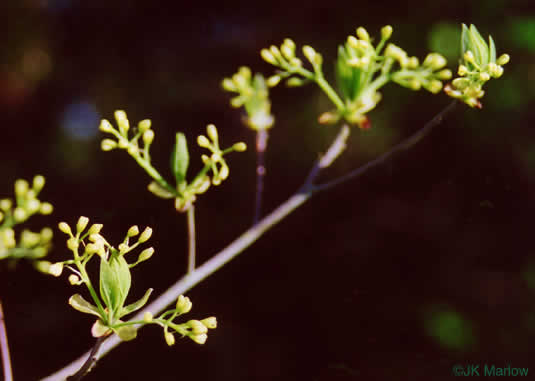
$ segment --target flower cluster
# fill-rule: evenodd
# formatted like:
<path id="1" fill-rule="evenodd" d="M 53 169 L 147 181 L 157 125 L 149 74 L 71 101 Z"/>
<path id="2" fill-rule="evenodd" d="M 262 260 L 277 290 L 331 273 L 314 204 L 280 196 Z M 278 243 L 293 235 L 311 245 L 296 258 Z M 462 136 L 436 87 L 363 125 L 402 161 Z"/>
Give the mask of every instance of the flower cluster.
<path id="1" fill-rule="evenodd" d="M 212 142 L 202 135 L 198 137 L 198 142 L 201 147 L 207 148 L 213 153 L 210 157 L 203 155 L 204 167 L 189 184 L 185 177 L 189 166 L 189 155 L 185 135 L 180 132 L 176 134 L 176 142 L 171 157 L 171 169 L 175 177 L 176 186 L 171 186 L 152 165 L 149 149 L 154 137 L 154 131 L 150 129 L 151 121 L 147 119 L 139 122 L 137 130 L 129 139 L 129 123 L 125 112 L 120 110 L 115 112 L 115 116 L 119 129 L 114 128 L 108 120 L 102 120 L 99 127 L 102 132 L 110 133 L 116 137 L 117 141 L 110 139 L 104 139 L 100 145 L 103 150 L 108 151 L 116 148 L 125 149 L 136 161 L 154 180 L 148 185 L 148 190 L 157 196 L 162 198 L 175 200 L 175 207 L 177 211 L 183 212 L 188 210 L 196 199 L 196 195 L 204 193 L 211 184 L 218 185 L 229 176 L 229 168 L 222 156 L 234 151 L 240 152 L 246 149 L 245 143 L 239 142 L 224 150 L 220 150 L 217 130 L 215 126 L 211 124 L 207 126 L 207 133 Z M 140 147 L 138 141 L 142 137 L 144 147 Z M 212 179 L 207 175 L 210 170 L 214 173 Z"/>
<path id="2" fill-rule="evenodd" d="M 231 99 L 231 105 L 237 108 L 244 106 L 247 116 L 244 123 L 249 127 L 255 130 L 261 130 L 271 128 L 274 123 L 274 118 L 271 112 L 271 103 L 269 99 L 268 87 L 264 78 L 261 74 L 256 74 L 252 77 L 251 70 L 247 67 L 241 67 L 231 78 L 225 78 L 222 82 L 222 86 L 224 90 L 239 94 Z"/>
<path id="3" fill-rule="evenodd" d="M 195 342 L 199 344 L 203 344 L 206 342 L 208 329 L 213 329 L 217 327 L 217 319 L 214 317 L 210 317 L 200 320 L 189 320 L 188 322 L 179 324 L 173 323 L 173 320 L 177 317 L 190 311 L 192 307 L 192 304 L 189 298 L 181 295 L 178 298 L 174 309 L 165 312 L 156 319 L 151 320 L 153 316 L 149 316 L 145 318 L 163 327 L 164 331 L 164 336 L 166 343 L 170 346 L 175 344 L 175 340 L 173 332 L 180 334 L 183 337 L 187 336 Z"/>
<path id="4" fill-rule="evenodd" d="M 280 48 L 274 46 L 261 50 L 262 59 L 281 69 L 266 81 L 272 87 L 285 78 L 288 86 L 299 86 L 311 81 L 316 82 L 336 106 L 336 110 L 323 113 L 319 118 L 319 122 L 326 124 L 335 123 L 342 119 L 363 129 L 371 127 L 366 114 L 374 108 L 382 98 L 378 90 L 390 81 L 414 90 L 424 88 L 433 93 L 439 92 L 442 88 L 442 80 L 450 79 L 452 74 L 450 70 L 444 68 L 446 61 L 442 56 L 436 53 L 430 53 L 422 63 L 415 57 L 409 57 L 403 49 L 391 43 L 382 51 L 393 32 L 392 27 L 388 25 L 381 29 L 381 39 L 375 47 L 365 27 L 356 28 L 356 36 L 349 36 L 345 44 L 339 47 L 336 65 L 336 80 L 342 96 L 339 96 L 326 80 L 322 72 L 323 56 L 309 46 L 303 46 L 302 52 L 312 66 L 313 71 L 307 70 L 300 59 L 295 56 L 295 42 L 286 38 Z"/>
<path id="5" fill-rule="evenodd" d="M 147 302 L 153 289 L 148 289 L 142 297 L 134 303 L 125 305 L 132 281 L 130 269 L 147 260 L 153 255 L 154 249 L 150 247 L 142 250 L 135 261 L 128 263 L 125 257 L 140 245 L 148 241 L 152 234 L 152 230 L 149 226 L 141 232 L 137 226 L 130 227 L 123 241 L 115 249 L 100 233 L 103 224 L 93 224 L 87 229 L 89 222 L 88 217 L 80 217 L 76 224 L 76 234 L 72 231 L 70 226 L 64 222 L 59 223 L 59 229 L 68 235 L 67 246 L 73 255 L 73 259 L 55 263 L 48 267 L 48 271 L 51 275 L 60 276 L 66 266 L 72 273 L 67 280 L 74 286 L 85 285 L 91 296 L 92 302 L 87 301 L 81 294 L 73 294 L 69 300 L 69 304 L 78 311 L 96 316 L 98 318 L 93 325 L 91 331 L 94 337 L 106 336 L 115 332 L 124 342 L 136 338 L 139 326 L 150 324 L 156 324 L 164 327 L 165 340 L 169 343 L 169 327 L 173 331 L 189 337 L 200 344 L 205 342 L 207 328 L 215 328 L 217 322 L 213 317 L 201 321 L 205 328 L 203 329 L 193 320 L 186 323 L 176 324 L 172 322 L 174 318 L 189 311 L 191 307 L 190 299 L 180 296 L 174 309 L 166 311 L 159 318 L 154 318 L 150 312 L 145 313 L 143 320 L 125 322 L 120 319 L 142 308 Z M 99 286 L 98 294 L 94 287 L 86 268 L 90 260 L 96 256 L 100 261 Z M 136 237 L 135 242 L 130 242 Z"/>
<path id="6" fill-rule="evenodd" d="M 28 259 L 36 259 L 44 257 L 50 251 L 53 234 L 52 229 L 45 227 L 39 232 L 35 232 L 25 229 L 21 232 L 17 241 L 14 227 L 28 220 L 32 215 L 39 214 L 47 215 L 53 212 L 53 208 L 50 203 L 39 200 L 38 196 L 45 184 L 44 176 L 38 175 L 34 177 L 31 187 L 27 180 L 19 179 L 15 181 L 15 200 L 7 198 L 0 200 L 0 259 L 8 258 L 15 259 L 25 258 Z M 35 261 L 34 264 L 39 270 L 47 266 L 48 262 L 44 261 Z"/>
<path id="7" fill-rule="evenodd" d="M 510 58 L 508 54 L 503 54 L 496 59 L 496 50 L 494 42 L 490 35 L 488 45 L 473 24 L 468 28 L 464 23 L 462 28 L 461 44 L 462 62 L 458 69 L 458 73 L 459 77 L 453 80 L 451 84 L 445 87 L 445 92 L 450 96 L 460 100 L 472 107 L 481 108 L 482 106 L 480 99 L 485 94 L 481 87 L 492 78 L 499 78 L 503 73 L 503 66 L 509 62 Z"/>

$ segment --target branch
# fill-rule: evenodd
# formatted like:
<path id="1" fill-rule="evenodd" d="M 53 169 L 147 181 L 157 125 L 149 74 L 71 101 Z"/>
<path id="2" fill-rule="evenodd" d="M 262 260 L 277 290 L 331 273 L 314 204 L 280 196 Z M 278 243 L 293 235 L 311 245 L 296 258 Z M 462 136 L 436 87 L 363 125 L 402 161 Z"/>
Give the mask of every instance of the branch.
<path id="1" fill-rule="evenodd" d="M 323 184 L 316 185 L 312 188 L 314 192 L 324 191 L 350 180 L 360 176 L 372 168 L 384 162 L 397 153 L 411 147 L 420 141 L 424 137 L 431 132 L 432 129 L 441 123 L 448 114 L 452 112 L 458 102 L 454 100 L 431 120 L 425 124 L 423 128 L 382 155 L 371 161 L 336 179 Z"/>
<path id="2" fill-rule="evenodd" d="M 1 301 L 0 302 L 0 350 L 2 357 L 2 359 L 4 378 L 5 381 L 12 381 L 13 377 L 8 343 L 6 326 L 5 325 L 5 321 L 3 309 Z"/>
<path id="3" fill-rule="evenodd" d="M 254 225 L 260 220 L 262 205 L 265 172 L 266 172 L 264 161 L 265 161 L 265 153 L 267 145 L 268 137 L 269 137 L 267 129 L 262 129 L 257 131 L 256 140 L 257 167 L 256 170 L 256 187 L 255 208 L 253 222 Z"/>
<path id="4" fill-rule="evenodd" d="M 452 111 L 456 103 L 455 100 L 429 122 L 419 131 L 378 158 L 333 181 L 324 184 L 314 185 L 314 181 L 322 169 L 327 168 L 338 157 L 345 147 L 345 143 L 350 131 L 348 126 L 343 126 L 327 151 L 315 164 L 309 173 L 305 182 L 297 192 L 272 212 L 246 231 L 225 248 L 192 272 L 179 280 L 166 291 L 146 307 L 135 315 L 132 320 L 142 320 L 145 312 L 149 311 L 156 315 L 176 301 L 177 297 L 186 292 L 218 270 L 255 242 L 266 232 L 311 198 L 316 192 L 329 189 L 348 180 L 359 176 L 369 169 L 383 162 L 397 152 L 410 147 L 419 141 L 437 125 Z M 62 381 L 68 375 L 80 367 L 84 360 L 89 354 L 86 353 L 76 360 L 69 364 L 64 368 L 42 380 L 43 381 Z M 117 335 L 113 335 L 102 344 L 101 357 L 108 353 L 121 342 Z"/>
<path id="5" fill-rule="evenodd" d="M 98 338 L 95 344 L 89 354 L 88 358 L 78 371 L 73 375 L 66 378 L 66 381 L 78 381 L 85 377 L 96 363 L 97 359 L 96 355 L 100 347 L 104 341 L 107 336 L 103 336 Z"/>

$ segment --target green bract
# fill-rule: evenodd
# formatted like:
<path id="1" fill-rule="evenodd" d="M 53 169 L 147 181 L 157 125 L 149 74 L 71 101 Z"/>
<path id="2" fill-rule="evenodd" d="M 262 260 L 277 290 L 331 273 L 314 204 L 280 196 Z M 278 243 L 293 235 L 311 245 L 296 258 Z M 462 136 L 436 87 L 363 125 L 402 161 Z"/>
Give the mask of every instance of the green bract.
<path id="1" fill-rule="evenodd" d="M 101 143 L 101 148 L 106 151 L 118 148 L 126 150 L 136 161 L 154 180 L 149 184 L 148 190 L 157 196 L 162 198 L 175 200 L 175 207 L 177 211 L 184 212 L 188 210 L 196 199 L 196 195 L 204 193 L 211 184 L 218 185 L 229 176 L 229 168 L 223 156 L 233 151 L 242 151 L 246 149 L 245 143 L 237 143 L 226 149 L 220 150 L 217 129 L 213 124 L 207 125 L 207 133 L 212 142 L 202 135 L 198 137 L 198 142 L 201 147 L 207 148 L 212 152 L 212 156 L 202 155 L 204 166 L 190 183 L 186 180 L 186 176 L 189 163 L 189 154 L 186 139 L 183 133 L 177 133 L 174 148 L 170 156 L 171 169 L 175 179 L 175 186 L 170 185 L 151 164 L 151 159 L 149 150 L 154 138 L 154 132 L 151 128 L 151 121 L 147 119 L 140 122 L 132 137 L 129 136 L 129 124 L 125 111 L 119 110 L 114 113 L 119 129 L 115 129 L 106 119 L 101 121 L 99 129 L 103 132 L 113 134 L 117 140 L 103 139 Z M 138 143 L 141 137 L 143 141 L 143 147 Z M 208 174 L 210 170 L 213 175 L 211 179 Z"/>

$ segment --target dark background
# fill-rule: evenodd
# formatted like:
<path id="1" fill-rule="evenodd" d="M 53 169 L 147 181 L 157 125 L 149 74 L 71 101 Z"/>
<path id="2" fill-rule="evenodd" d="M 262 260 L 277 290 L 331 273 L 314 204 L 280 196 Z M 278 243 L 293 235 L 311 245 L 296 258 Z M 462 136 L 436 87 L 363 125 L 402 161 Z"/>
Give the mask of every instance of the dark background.
<path id="1" fill-rule="evenodd" d="M 30 227 L 56 226 L 60 220 L 73 224 L 81 214 L 104 224 L 103 234 L 116 244 L 131 225 L 153 226 L 154 258 L 133 270 L 132 301 L 150 287 L 161 293 L 185 272 L 187 247 L 185 216 L 176 214 L 170 201 L 157 199 L 145 189 L 150 179 L 123 150 L 104 153 L 98 149 L 102 136 L 97 129 L 100 118 L 112 119 L 114 109 L 125 109 L 132 124 L 150 117 L 157 136 L 151 150 L 156 167 L 169 178 L 168 157 L 176 130 L 184 131 L 189 140 L 193 170 L 200 168 L 200 150 L 193 141 L 209 122 L 218 126 L 224 147 L 242 139 L 252 147 L 246 153 L 229 156 L 231 177 L 222 186 L 212 189 L 197 201 L 198 261 L 203 262 L 243 232 L 252 221 L 254 195 L 254 133 L 242 126 L 240 111 L 231 109 L 219 82 L 243 64 L 269 75 L 274 70 L 259 58 L 259 50 L 291 36 L 299 46 L 308 43 L 324 54 L 326 75 L 331 78 L 337 45 L 362 24 L 376 38 L 382 25 L 394 26 L 393 41 L 421 59 L 432 49 L 448 54 L 450 68 L 455 71 L 457 42 L 446 37 L 460 31 L 460 23 L 475 23 L 484 37 L 492 34 L 499 52 L 513 57 L 501 79 L 489 81 L 482 111 L 460 107 L 418 145 L 358 179 L 320 195 L 289 216 L 235 260 L 188 293 L 195 305 L 186 319 L 217 315 L 219 325 L 202 347 L 185 338 L 169 349 L 158 327 L 143 328 L 135 342 L 122 345 L 100 361 L 87 380 L 129 379 L 134 380 L 449 380 L 454 363 L 535 368 L 532 345 L 535 334 L 535 244 L 533 229 L 535 170 L 535 99 L 535 17 L 531 1 L 497 1 L 368 2 L 346 1 L 306 2 L 184 2 L 45 0 L 4 1 L 0 2 L 0 189 L 2 197 L 11 197 L 13 181 L 43 173 L 48 181 L 40 197 L 56 206 L 53 216 L 31 218 Z M 72 310 L 66 302 L 75 291 L 66 280 L 44 276 L 22 262 L 13 270 L 0 262 L 0 292 L 6 315 L 16 380 L 34 380 L 52 373 L 92 346 L 91 318 Z M 318 153 L 325 149 L 338 129 L 317 125 L 316 116 L 332 107 L 320 91 L 312 86 L 296 89 L 278 87 L 271 92 L 277 124 L 270 134 L 265 209 L 270 212 L 300 186 Z M 435 96 L 387 85 L 378 108 L 371 113 L 372 130 L 353 131 L 347 151 L 321 179 L 334 177 L 370 160 L 416 130 L 450 102 L 444 94 Z M 68 258 L 63 235 L 56 229 L 52 262 Z"/>

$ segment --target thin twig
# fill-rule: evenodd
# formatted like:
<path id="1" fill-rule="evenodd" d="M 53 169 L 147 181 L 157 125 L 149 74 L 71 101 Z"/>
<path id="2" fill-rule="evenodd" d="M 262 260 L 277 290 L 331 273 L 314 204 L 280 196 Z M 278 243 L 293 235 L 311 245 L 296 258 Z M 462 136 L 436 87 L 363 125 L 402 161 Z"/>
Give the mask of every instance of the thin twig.
<path id="1" fill-rule="evenodd" d="M 257 157 L 256 178 L 256 186 L 255 209 L 253 221 L 253 225 L 257 223 L 261 217 L 262 207 L 263 193 L 264 183 L 264 179 L 266 171 L 265 166 L 265 153 L 269 136 L 267 129 L 262 129 L 257 131 L 256 138 L 256 153 Z"/>
<path id="2" fill-rule="evenodd" d="M 1 350 L 3 368 L 4 378 L 5 381 L 12 381 L 13 379 L 12 369 L 10 357 L 8 341 L 4 315 L 2 304 L 0 300 L 0 352 Z"/>
<path id="3" fill-rule="evenodd" d="M 360 176 L 372 168 L 382 163 L 398 152 L 405 150 L 413 146 L 429 133 L 435 127 L 440 124 L 447 115 L 452 112 L 458 101 L 454 100 L 451 103 L 419 130 L 414 134 L 397 145 L 382 155 L 375 159 L 336 179 L 323 184 L 316 185 L 312 188 L 314 192 L 324 191 L 350 180 Z"/>
<path id="4" fill-rule="evenodd" d="M 79 370 L 74 374 L 66 378 L 67 381 L 78 381 L 87 375 L 92 368 L 95 364 L 97 360 L 97 354 L 99 349 L 103 343 L 107 336 L 103 336 L 98 338 L 95 344 L 89 354 L 87 359 Z"/>
<path id="5" fill-rule="evenodd" d="M 179 295 L 183 294 L 208 277 L 245 250 L 257 240 L 266 232 L 311 198 L 317 191 L 326 190 L 358 176 L 373 167 L 383 162 L 393 154 L 416 143 L 434 127 L 439 124 L 455 105 L 455 100 L 428 123 L 418 132 L 396 146 L 392 150 L 346 175 L 325 184 L 317 185 L 312 184 L 322 169 L 326 168 L 343 150 L 349 131 L 348 127 L 344 125 L 325 154 L 315 164 L 302 187 L 286 201 L 241 235 L 229 245 L 199 267 L 179 280 L 160 296 L 134 316 L 131 321 L 141 320 L 147 311 L 157 314 L 161 312 L 176 300 Z M 44 381 L 59 381 L 64 379 L 65 375 L 72 373 L 73 369 L 77 369 L 87 356 L 86 353 L 57 372 L 41 380 Z M 113 335 L 102 344 L 101 357 L 106 354 L 122 342 L 116 335 Z"/>
<path id="6" fill-rule="evenodd" d="M 195 211 L 193 203 L 189 208 L 187 212 L 188 236 L 188 262 L 187 275 L 193 272 L 195 268 L 196 250 L 196 240 L 195 217 Z"/>

